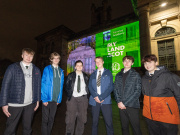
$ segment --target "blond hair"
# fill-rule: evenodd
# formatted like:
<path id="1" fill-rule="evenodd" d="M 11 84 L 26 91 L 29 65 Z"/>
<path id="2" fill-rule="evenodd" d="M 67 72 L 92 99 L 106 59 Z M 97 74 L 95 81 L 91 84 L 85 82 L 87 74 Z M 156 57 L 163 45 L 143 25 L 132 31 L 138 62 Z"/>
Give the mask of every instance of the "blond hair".
<path id="1" fill-rule="evenodd" d="M 23 48 L 22 50 L 22 54 L 25 52 L 29 54 L 34 55 L 35 53 L 32 49 L 28 48 Z"/>
<path id="2" fill-rule="evenodd" d="M 61 57 L 59 53 L 55 52 L 53 52 L 52 54 L 51 52 L 49 59 L 51 64 L 53 63 L 51 62 L 54 58 L 56 56 L 60 57 L 58 58 L 61 59 Z"/>

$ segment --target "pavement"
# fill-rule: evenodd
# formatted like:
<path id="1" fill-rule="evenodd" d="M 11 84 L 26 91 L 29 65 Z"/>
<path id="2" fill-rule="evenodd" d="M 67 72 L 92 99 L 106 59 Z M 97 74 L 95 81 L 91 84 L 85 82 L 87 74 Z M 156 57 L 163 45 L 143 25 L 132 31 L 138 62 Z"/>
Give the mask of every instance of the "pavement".
<path id="1" fill-rule="evenodd" d="M 65 121 L 66 103 L 66 98 L 65 93 L 62 100 L 62 103 L 59 105 L 58 106 L 54 124 L 52 131 L 52 135 L 65 135 L 65 130 L 66 126 Z M 114 100 L 113 101 L 112 107 L 113 109 L 113 123 L 114 131 L 115 135 L 122 135 L 121 128 L 120 120 L 119 116 L 119 112 L 116 104 Z M 39 108 L 37 111 L 36 111 L 33 122 L 32 129 L 33 127 L 33 131 L 32 135 L 41 135 L 41 121 L 42 113 L 41 104 Z M 85 125 L 84 135 L 91 135 L 91 127 L 92 121 L 91 110 L 91 106 L 89 106 L 88 109 L 87 119 L 87 123 Z M 3 135 L 4 129 L 5 131 L 6 121 L 6 117 L 3 113 L 1 109 L 0 112 L 0 135 Z M 100 115 L 99 122 L 99 128 L 98 135 L 106 135 L 106 130 L 104 122 L 103 117 L 104 116 Z M 142 132 L 142 135 L 148 135 L 147 125 L 146 124 L 142 115 L 141 116 L 142 108 L 140 111 L 140 124 Z M 17 133 L 17 135 L 22 135 L 22 126 L 21 121 L 18 126 Z M 130 134 L 133 135 L 131 125 L 130 127 Z M 179 133 L 178 135 L 180 135 Z"/>

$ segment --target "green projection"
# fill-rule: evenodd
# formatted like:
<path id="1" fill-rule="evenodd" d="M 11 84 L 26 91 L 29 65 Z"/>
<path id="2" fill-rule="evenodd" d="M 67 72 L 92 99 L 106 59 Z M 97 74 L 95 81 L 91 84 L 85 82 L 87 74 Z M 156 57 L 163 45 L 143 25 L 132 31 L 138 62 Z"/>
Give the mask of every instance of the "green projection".
<path id="1" fill-rule="evenodd" d="M 133 67 L 139 67 L 141 66 L 140 49 L 139 29 L 139 21 L 138 21 L 119 27 L 103 32 L 96 34 L 96 47 L 95 45 L 96 56 L 102 56 L 104 59 L 104 67 L 108 69 L 112 72 L 114 78 L 115 80 L 115 75 L 123 68 L 122 59 L 124 56 L 129 55 L 134 57 L 135 59 L 135 61 Z"/>

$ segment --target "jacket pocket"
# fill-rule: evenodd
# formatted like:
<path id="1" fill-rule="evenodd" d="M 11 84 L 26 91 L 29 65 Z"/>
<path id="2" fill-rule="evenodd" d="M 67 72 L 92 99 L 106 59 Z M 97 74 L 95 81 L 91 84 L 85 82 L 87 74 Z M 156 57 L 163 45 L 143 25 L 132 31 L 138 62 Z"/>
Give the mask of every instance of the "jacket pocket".
<path id="1" fill-rule="evenodd" d="M 172 116 L 173 114 L 167 101 L 166 104 L 171 114 Z"/>

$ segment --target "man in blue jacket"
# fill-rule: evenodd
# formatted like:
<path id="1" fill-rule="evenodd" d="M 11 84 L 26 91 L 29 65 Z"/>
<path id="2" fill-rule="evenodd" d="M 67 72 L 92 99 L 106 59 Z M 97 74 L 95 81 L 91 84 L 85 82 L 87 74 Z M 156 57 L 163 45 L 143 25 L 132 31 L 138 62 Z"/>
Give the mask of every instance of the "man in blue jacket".
<path id="1" fill-rule="evenodd" d="M 33 59 L 35 52 L 32 50 L 28 48 L 24 48 L 22 51 L 22 61 L 13 64 L 8 67 L 4 76 L 0 95 L 0 106 L 1 106 L 4 113 L 7 117 L 6 129 L 5 130 L 4 135 L 15 135 L 18 123 L 22 115 L 23 132 L 23 135 L 31 135 L 32 131 L 31 125 L 33 119 L 34 111 L 36 111 L 39 106 L 40 97 L 41 77 L 40 71 L 36 66 L 31 63 Z"/>
<path id="2" fill-rule="evenodd" d="M 126 56 L 123 58 L 123 62 L 124 68 L 116 75 L 114 85 L 114 93 L 115 97 L 119 110 L 121 122 L 122 131 L 123 135 L 129 135 L 129 122 L 130 120 L 134 134 L 135 135 L 141 135 L 140 125 L 139 114 L 140 103 L 139 102 L 139 98 L 141 94 L 141 78 L 139 74 L 133 69 L 130 67 L 132 66 L 134 62 L 134 58 L 131 56 Z"/>
<path id="3" fill-rule="evenodd" d="M 95 61 L 98 68 L 96 71 L 91 74 L 89 82 L 89 90 L 91 95 L 89 100 L 89 104 L 92 105 L 92 115 L 93 119 L 92 128 L 92 135 L 97 135 L 98 133 L 98 125 L 100 110 L 101 110 L 105 121 L 107 133 L 107 135 L 112 135 L 114 134 L 112 118 L 112 114 L 111 97 L 111 93 L 113 90 L 113 77 L 111 72 L 103 67 L 104 62 L 102 57 L 96 57 Z"/>
<path id="4" fill-rule="evenodd" d="M 63 71 L 58 65 L 60 61 L 60 56 L 58 53 L 54 52 L 50 54 L 50 57 L 51 65 L 46 66 L 43 72 L 42 80 L 41 85 L 41 90 L 42 108 L 42 135 L 50 135 L 53 126 L 55 114 L 56 114 L 57 106 L 60 102 L 61 104 L 63 89 L 64 77 L 64 73 Z"/>

